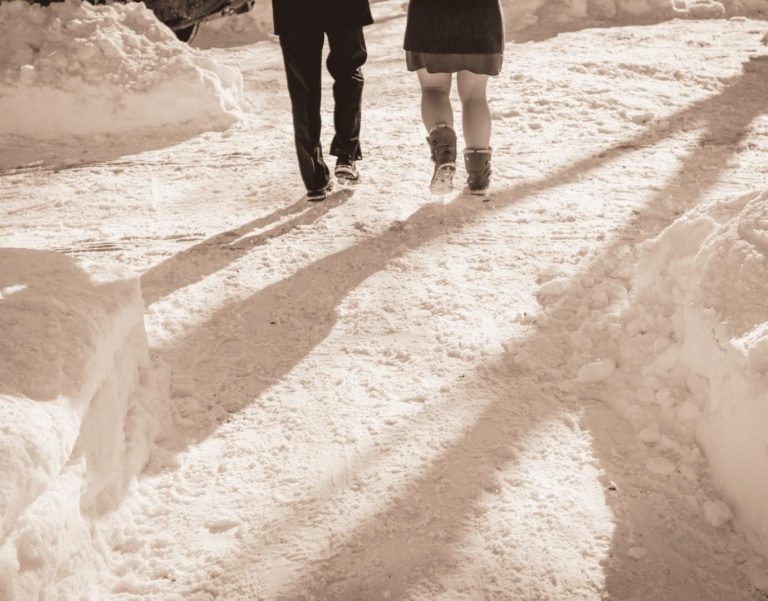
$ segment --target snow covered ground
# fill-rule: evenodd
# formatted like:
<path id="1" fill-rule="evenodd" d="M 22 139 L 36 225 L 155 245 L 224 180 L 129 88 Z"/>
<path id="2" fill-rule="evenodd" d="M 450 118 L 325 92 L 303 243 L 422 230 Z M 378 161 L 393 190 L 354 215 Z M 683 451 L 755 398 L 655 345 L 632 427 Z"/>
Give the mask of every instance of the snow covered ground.
<path id="1" fill-rule="evenodd" d="M 97 285 L 83 265 L 118 263 L 140 275 L 148 349 L 134 345 L 134 361 L 170 369 L 170 390 L 152 386 L 156 416 L 173 415 L 173 425 L 144 435 L 157 440 L 147 468 L 134 485 L 122 489 L 114 511 L 67 510 L 82 536 L 60 536 L 83 560 L 73 565 L 60 555 L 20 555 L 13 535 L 0 541 L 0 589 L 9 599 L 234 600 L 466 599 L 471 600 L 754 600 L 766 598 L 768 567 L 768 456 L 768 196 L 766 192 L 768 59 L 761 41 L 768 27 L 752 18 L 667 21 L 669 3 L 568 2 L 568 10 L 657 6 L 651 26 L 626 26 L 629 17 L 616 8 L 613 25 L 590 29 L 541 1 L 515 4 L 539 20 L 508 45 L 504 73 L 491 84 L 495 157 L 494 191 L 488 203 L 459 194 L 435 199 L 426 190 L 430 166 L 418 113 L 418 89 L 402 60 L 403 2 L 386 0 L 374 4 L 378 24 L 370 28 L 364 120 L 364 183 L 312 206 L 302 199 L 279 47 L 240 21 L 203 32 L 198 53 L 159 37 L 153 52 L 175 51 L 181 62 L 215 74 L 243 72 L 243 98 L 228 130 L 206 111 L 149 129 L 95 132 L 87 137 L 36 136 L 0 125 L 0 246 L 34 249 L 43 265 L 62 265 L 70 284 L 89 291 Z M 17 272 L 1 272 L 0 316 L 36 267 L 5 252 Z M 41 411 L 49 401 L 3 376 L 2 399 Z M 69 491 L 99 463 L 74 453 Z M 9 69 L 0 85 L 0 103 L 19 88 Z M 42 521 L 33 506 L 19 518 L 32 529 Z M 733 14 L 732 3 L 710 3 L 714 14 Z M 88 573 L 89 593 L 74 579 L 56 575 Z M 212 87 L 212 99 L 226 97 L 226 86 Z M 180 90 L 200 74 L 191 66 Z M 4 437 L 15 425 L 3 412 Z M 14 352 L 1 344 L 5 366 Z"/>

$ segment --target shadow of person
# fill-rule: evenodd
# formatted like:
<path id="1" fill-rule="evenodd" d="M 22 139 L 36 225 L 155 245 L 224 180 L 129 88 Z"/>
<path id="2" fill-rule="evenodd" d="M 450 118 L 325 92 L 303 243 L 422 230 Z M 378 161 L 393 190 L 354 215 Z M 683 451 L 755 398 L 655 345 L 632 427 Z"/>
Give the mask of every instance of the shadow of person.
<path id="1" fill-rule="evenodd" d="M 79 139 L 74 136 L 66 140 L 57 140 L 47 141 L 6 134 L 0 136 L 0 179 L 30 173 L 41 173 L 88 168 L 103 163 L 108 162 L 115 167 L 114 161 L 124 158 L 130 163 L 128 158 L 148 152 L 169 148 L 181 144 L 198 136 L 202 132 L 178 129 L 172 132 L 157 132 L 154 136 L 125 134 L 117 136 L 91 136 Z"/>
<path id="2" fill-rule="evenodd" d="M 142 291 L 146 305 L 150 305 L 165 297 L 174 291 L 199 281 L 205 277 L 224 268 L 258 246 L 265 244 L 271 239 L 284 235 L 298 226 L 307 225 L 315 222 L 332 209 L 342 205 L 354 194 L 354 190 L 342 189 L 331 194 L 323 203 L 308 203 L 304 196 L 286 207 L 277 210 L 266 216 L 258 218 L 236 228 L 220 233 L 189 248 L 152 267 L 141 276 Z M 272 228 L 257 234 L 250 234 L 254 231 L 262 229 L 272 225 Z"/>
<path id="3" fill-rule="evenodd" d="M 648 599 L 673 599 L 677 601 L 756 601 L 765 599 L 765 595 L 751 587 L 735 553 L 728 548 L 728 544 L 736 544 L 739 537 L 727 529 L 717 531 L 705 520 L 702 504 L 702 492 L 706 495 L 713 494 L 709 483 L 703 480 L 689 481 L 679 473 L 668 476 L 658 476 L 648 473 L 644 460 L 648 452 L 638 440 L 632 426 L 610 407 L 597 401 L 585 401 L 582 426 L 591 432 L 593 452 L 600 462 L 606 500 L 614 517 L 614 529 L 609 552 L 603 559 L 605 599 L 628 601 L 644 601 Z M 746 543 L 742 540 L 736 548 L 746 549 Z"/>
<path id="4" fill-rule="evenodd" d="M 552 174 L 545 184 L 551 187 L 568 184 L 578 176 L 592 172 L 601 166 L 638 150 L 651 147 L 681 132 L 698 130 L 700 134 L 685 156 L 680 160 L 678 168 L 659 192 L 646 205 L 652 209 L 667 208 L 674 214 L 697 203 L 719 180 L 731 157 L 744 149 L 742 143 L 749 132 L 750 125 L 760 116 L 768 112 L 768 106 L 761 100 L 768 91 L 768 60 L 764 57 L 751 57 L 743 66 L 742 73 L 732 78 L 722 90 L 664 118 L 665 126 L 650 124 L 647 129 L 592 156 L 581 160 Z M 679 160 L 674 156 L 670 156 L 670 161 Z"/>
<path id="5" fill-rule="evenodd" d="M 178 408 L 187 419 L 190 412 L 197 414 L 193 420 L 208 421 L 206 428 L 196 423 L 194 441 L 206 437 L 222 416 L 216 409 L 219 403 L 226 402 L 225 410 L 230 413 L 238 411 L 258 397 L 270 386 L 293 368 L 318 344 L 325 339 L 336 321 L 336 309 L 348 293 L 394 258 L 422 244 L 426 226 L 445 217 L 443 207 L 431 204 L 420 209 L 409 218 L 407 226 L 397 223 L 380 235 L 315 261 L 285 279 L 263 288 L 244 300 L 224 306 L 202 324 L 169 345 L 158 349 L 176 373 L 190 374 L 194 379 L 195 396 L 203 406 L 188 405 Z M 334 205 L 327 202 L 313 209 L 317 215 Z M 462 211 L 452 210 L 451 219 L 459 219 Z M 242 246 L 248 249 L 253 247 L 246 241 Z M 210 413 L 207 420 L 201 413 Z"/>
<path id="6" fill-rule="evenodd" d="M 750 60 L 743 73 L 718 93 L 670 116 L 667 130 L 650 129 L 600 153 L 558 170 L 539 181 L 524 183 L 500 193 L 488 204 L 455 202 L 446 206 L 426 204 L 405 220 L 382 234 L 320 260 L 235 305 L 224 307 L 210 320 L 163 352 L 181 366 L 202 354 L 220 334 L 231 342 L 224 354 L 214 353 L 204 371 L 217 377 L 199 384 L 202 398 L 228 398 L 232 404 L 226 410 L 237 412 L 298 364 L 329 333 L 335 321 L 335 310 L 347 293 L 402 254 L 422 246 L 446 230 L 471 223 L 480 216 L 528 200 L 537 192 L 565 185 L 635 150 L 649 147 L 679 131 L 701 128 L 701 136 L 666 185 L 647 202 L 647 206 L 663 205 L 670 210 L 656 219 L 638 216 L 616 233 L 591 265 L 582 270 L 565 291 L 565 298 L 604 276 L 600 261 L 612 256 L 619 245 L 645 240 L 658 234 L 675 215 L 696 205 L 718 183 L 730 157 L 738 152 L 752 122 L 767 109 L 763 101 L 768 83 L 762 67 Z M 540 355 L 537 368 L 525 375 L 510 367 L 521 350 L 540 351 L 541 333 L 552 336 L 574 330 L 580 324 L 575 316 L 566 325 L 550 311 L 539 315 L 536 332 L 527 340 L 514 342 L 488 369 L 505 374 L 507 384 L 496 388 L 480 370 L 462 390 L 471 391 L 473 386 L 491 389 L 489 403 L 462 435 L 448 444 L 408 485 L 382 499 L 383 508 L 344 533 L 342 546 L 330 557 L 300 567 L 287 577 L 277 598 L 293 601 L 310 597 L 337 600 L 367 598 L 375 591 L 387 591 L 389 600 L 405 599 L 424 573 L 447 575 L 457 568 L 455 561 L 464 533 L 471 529 L 472 516 L 483 493 L 494 486 L 496 471 L 516 464 L 519 455 L 513 443 L 568 405 L 558 394 L 553 374 L 569 383 L 573 375 L 564 368 L 568 343 L 563 339 L 562 352 Z M 270 569 L 258 563 L 265 554 L 265 541 L 253 540 L 227 560 L 226 577 L 216 584 L 235 595 L 238 580 L 231 574 Z M 621 564 L 606 561 L 606 593 L 620 598 L 626 591 L 626 575 Z M 608 440 L 597 431 L 594 453 L 608 466 L 618 444 L 631 451 L 635 439 Z M 313 518 L 290 510 L 271 534 L 288 538 L 294 530 L 301 536 L 301 524 Z M 632 525 L 618 523 L 611 546 L 622 551 L 621 540 Z M 682 555 L 675 570 L 707 570 L 714 562 L 694 566 Z M 698 599 L 718 599 L 719 592 L 704 586 L 694 589 Z M 668 536 L 689 542 L 681 533 L 669 529 Z M 203 438 L 215 422 L 196 434 Z M 247 364 L 252 371 L 244 378 L 242 368 Z M 619 502 L 608 494 L 609 505 Z"/>

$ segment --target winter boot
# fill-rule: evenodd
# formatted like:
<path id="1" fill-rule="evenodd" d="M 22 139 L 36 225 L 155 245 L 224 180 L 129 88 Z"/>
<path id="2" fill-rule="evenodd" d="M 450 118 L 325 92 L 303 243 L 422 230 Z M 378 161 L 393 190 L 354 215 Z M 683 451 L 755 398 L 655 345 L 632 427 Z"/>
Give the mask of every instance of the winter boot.
<path id="1" fill-rule="evenodd" d="M 483 149 L 475 149 L 467 148 L 464 152 L 465 167 L 468 175 L 467 180 L 467 185 L 470 193 L 476 195 L 484 195 L 488 192 L 491 174 L 491 158 L 492 152 L 491 148 Z"/>
<path id="2" fill-rule="evenodd" d="M 306 195 L 308 200 L 312 202 L 317 202 L 325 200 L 330 193 L 332 192 L 333 188 L 333 181 L 329 180 L 326 185 L 322 188 L 308 190 Z"/>
<path id="3" fill-rule="evenodd" d="M 348 155 L 340 155 L 337 159 L 334 171 L 334 175 L 335 175 L 340 184 L 357 184 L 360 180 L 360 176 L 354 159 Z"/>
<path id="4" fill-rule="evenodd" d="M 456 135 L 454 130 L 445 124 L 438 124 L 430 130 L 427 140 L 430 146 L 432 159 L 435 165 L 430 187 L 431 192 L 435 194 L 444 194 L 450 192 L 453 188 L 453 180 L 456 169 Z"/>

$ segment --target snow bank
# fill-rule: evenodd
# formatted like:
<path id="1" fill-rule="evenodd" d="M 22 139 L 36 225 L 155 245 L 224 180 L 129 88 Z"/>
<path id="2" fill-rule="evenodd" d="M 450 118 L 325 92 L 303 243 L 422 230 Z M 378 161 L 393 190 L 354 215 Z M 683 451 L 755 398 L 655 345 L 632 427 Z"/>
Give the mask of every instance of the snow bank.
<path id="1" fill-rule="evenodd" d="M 91 538 L 88 520 L 114 508 L 148 457 L 150 444 L 166 420 L 157 410 L 168 380 L 162 372 L 151 368 L 143 322 L 143 306 L 138 279 L 120 270 L 79 263 L 58 253 L 0 248 L 0 472 L 0 598 L 7 601 L 43 598 L 70 599 L 96 585 L 103 561 Z"/>
<path id="2" fill-rule="evenodd" d="M 72 135 L 114 134 L 159 127 L 183 127 L 199 131 L 224 129 L 238 119 L 241 113 L 242 76 L 238 70 L 219 64 L 179 41 L 143 4 L 133 3 L 94 6 L 77 0 L 68 0 L 45 7 L 28 4 L 21 0 L 0 3 L 0 134 L 12 134 L 41 139 Z"/>
<path id="3" fill-rule="evenodd" d="M 641 264 L 635 279 L 635 297 L 645 306 L 651 319 L 670 319 L 671 331 L 654 333 L 665 337 L 654 360 L 644 366 L 644 372 L 660 385 L 644 410 L 653 412 L 661 430 L 673 434 L 693 433 L 709 463 L 715 484 L 755 548 L 768 558 L 768 369 L 768 194 L 764 193 L 717 203 L 683 217 L 656 239 L 641 247 Z M 624 340 L 624 356 L 643 335 L 639 333 Z"/>
<path id="4" fill-rule="evenodd" d="M 575 386 L 581 396 L 596 396 L 609 402 L 635 424 L 639 440 L 649 447 L 648 471 L 659 475 L 697 480 L 709 471 L 716 489 L 728 506 L 719 499 L 709 499 L 702 503 L 702 516 L 715 528 L 734 520 L 758 552 L 768 558 L 768 344 L 768 193 L 753 193 L 742 197 L 708 204 L 683 215 L 658 236 L 637 248 L 637 268 L 630 280 L 619 270 L 578 287 L 585 321 L 571 336 Z M 756 556 L 751 559 L 750 574 L 756 587 L 768 590 L 768 565 Z M 635 253 L 626 247 L 617 251 L 629 256 Z"/>
<path id="5" fill-rule="evenodd" d="M 705 18 L 752 14 L 759 15 L 768 13 L 768 0 L 502 0 L 508 32 L 516 32 L 535 27 L 558 29 L 567 27 L 581 22 L 598 21 L 620 23 L 632 23 L 640 21 L 661 21 L 676 17 Z"/>

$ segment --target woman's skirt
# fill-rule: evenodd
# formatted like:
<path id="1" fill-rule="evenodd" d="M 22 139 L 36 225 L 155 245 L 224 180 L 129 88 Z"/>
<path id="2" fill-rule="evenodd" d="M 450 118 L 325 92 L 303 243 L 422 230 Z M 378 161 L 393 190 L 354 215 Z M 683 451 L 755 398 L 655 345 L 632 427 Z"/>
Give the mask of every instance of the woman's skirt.
<path id="1" fill-rule="evenodd" d="M 431 53 L 406 50 L 406 63 L 409 71 L 416 71 L 423 68 L 430 73 L 454 73 L 464 70 L 470 71 L 474 73 L 495 76 L 500 73 L 503 60 L 503 53 L 474 54 L 464 53 Z"/>

